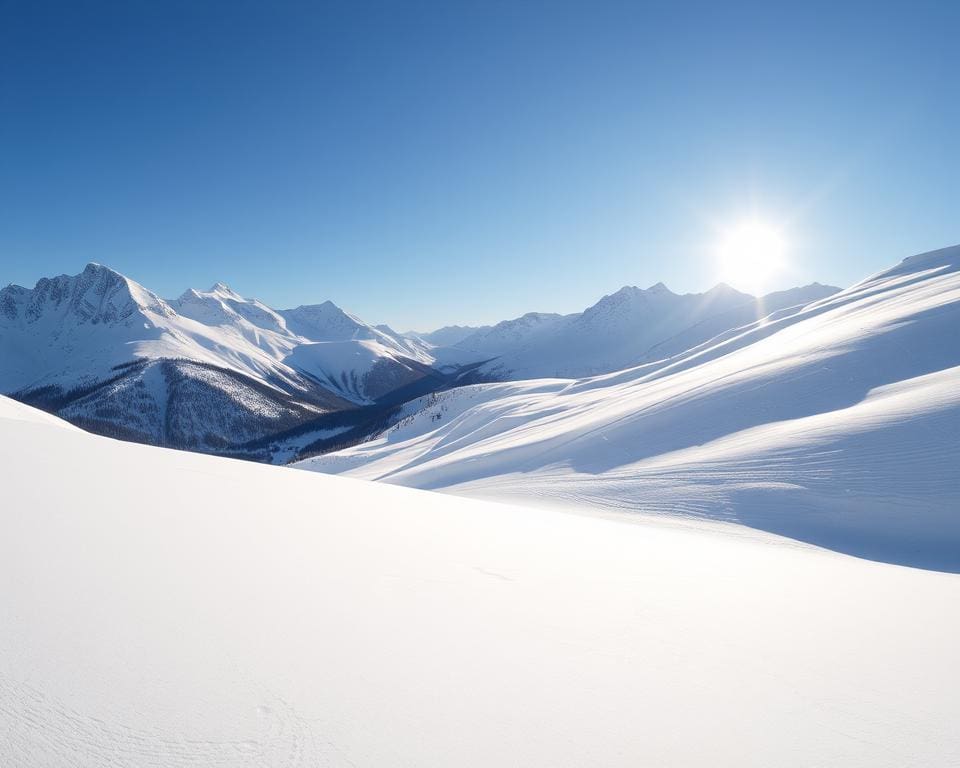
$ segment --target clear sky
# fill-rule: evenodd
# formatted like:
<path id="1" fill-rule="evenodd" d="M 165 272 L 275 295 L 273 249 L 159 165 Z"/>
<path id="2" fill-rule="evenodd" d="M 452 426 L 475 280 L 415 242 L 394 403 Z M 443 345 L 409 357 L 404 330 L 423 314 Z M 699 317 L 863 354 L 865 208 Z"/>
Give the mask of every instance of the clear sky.
<path id="1" fill-rule="evenodd" d="M 770 289 L 817 280 L 844 285 L 914 253 L 960 242 L 960 2 L 561 2 L 284 2 L 0 1 L 0 281 L 31 285 L 42 275 L 78 272 L 88 260 L 108 264 L 167 297 L 221 280 L 278 308 L 331 299 L 366 319 L 404 329 L 496 321 L 532 310 L 574 312 L 624 285 L 662 282 L 679 292 L 705 290 L 719 279 L 715 253 L 724 230 L 749 215 L 774 223 L 787 243 L 786 264 Z"/>

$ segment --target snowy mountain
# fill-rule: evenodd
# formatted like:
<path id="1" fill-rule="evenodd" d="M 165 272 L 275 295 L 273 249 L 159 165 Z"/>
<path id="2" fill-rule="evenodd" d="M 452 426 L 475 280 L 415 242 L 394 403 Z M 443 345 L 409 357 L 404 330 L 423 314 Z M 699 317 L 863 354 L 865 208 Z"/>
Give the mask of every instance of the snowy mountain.
<path id="1" fill-rule="evenodd" d="M 734 522 L 878 559 L 960 572 L 960 246 L 910 258 L 896 267 L 804 307 L 783 310 L 666 359 L 580 381 L 556 379 L 475 386 L 427 397 L 407 406 L 405 419 L 374 441 L 301 463 L 305 468 L 463 494 L 560 506 L 589 506 L 609 510 Z M 604 302 L 608 317 L 621 309 L 662 301 L 664 288 L 628 293 Z"/>
<path id="2" fill-rule="evenodd" d="M 4 475 L 0 522 L 0 763 L 11 766 L 169 766 L 173 768 L 318 766 L 578 768 L 582 766 L 943 766 L 960 764 L 960 670 L 955 659 L 960 640 L 960 577 L 846 557 L 757 532 L 738 535 L 699 521 L 680 526 L 647 525 L 498 504 L 119 442 L 85 434 L 45 414 L 0 396 L 0 464 Z"/>
<path id="3" fill-rule="evenodd" d="M 721 284 L 702 294 L 674 294 L 661 282 L 645 290 L 628 285 L 580 313 L 568 315 L 531 313 L 476 333 L 458 342 L 455 347 L 489 362 L 480 370 L 492 379 L 509 380 L 550 377 L 580 377 L 610 372 L 682 350 L 705 341 L 720 333 L 755 321 L 771 312 L 821 299 L 841 289 L 816 284 L 755 298 Z M 444 359 L 441 350 L 436 357 Z"/>
<path id="4" fill-rule="evenodd" d="M 288 430 L 326 413 L 369 403 L 419 379 L 435 375 L 423 347 L 408 339 L 394 338 L 359 321 L 331 303 L 278 312 L 256 300 L 243 298 L 220 282 L 207 291 L 188 290 L 178 298 L 167 302 L 132 280 L 102 265 L 89 264 L 80 275 L 41 279 L 33 290 L 11 285 L 0 292 L 0 390 L 57 413 L 91 430 L 134 440 L 196 450 L 223 451 L 276 432 Z M 319 367 L 315 344 L 333 342 L 339 351 Z"/>
<path id="5" fill-rule="evenodd" d="M 287 327 L 295 334 L 304 339 L 315 342 L 372 341 L 392 355 L 410 358 L 428 365 L 434 361 L 425 344 L 398 334 L 385 325 L 375 326 L 368 325 L 358 318 L 344 311 L 330 301 L 326 301 L 322 304 L 303 306 L 281 312 L 287 323 Z"/>
<path id="6" fill-rule="evenodd" d="M 359 403 L 376 401 L 404 387 L 426 378 L 437 376 L 438 384 L 441 378 L 428 364 L 397 353 L 396 348 L 371 339 L 367 340 L 350 339 L 342 341 L 329 341 L 300 344 L 284 362 L 345 398 Z"/>
<path id="7" fill-rule="evenodd" d="M 0 325 L 5 363 L 0 374 L 0 387 L 3 391 L 30 390 L 53 385 L 64 389 L 100 382 L 119 366 L 143 359 L 185 359 L 225 368 L 259 379 L 275 379 L 291 387 L 304 386 L 303 379 L 277 360 L 295 344 L 284 329 L 260 327 L 237 310 L 242 304 L 217 291 L 205 293 L 190 290 L 175 302 L 166 302 L 142 286 L 107 267 L 90 263 L 80 275 L 41 279 L 33 290 L 11 285 L 0 292 Z"/>
<path id="8" fill-rule="evenodd" d="M 404 335 L 409 338 L 418 339 L 435 346 L 452 346 L 475 334 L 482 333 L 490 330 L 492 326 L 469 326 L 451 325 L 442 327 L 428 333 L 410 332 Z"/>
<path id="9" fill-rule="evenodd" d="M 567 321 L 576 316 L 565 316 L 554 313 L 529 312 L 518 318 L 501 322 L 489 329 L 478 331 L 457 344 L 458 349 L 469 351 L 478 359 L 502 358 L 508 356 L 535 350 L 537 341 L 546 338 L 553 338 L 550 333 L 566 326 Z M 510 373 L 517 373 L 518 378 L 526 378 L 522 373 L 511 368 Z"/>

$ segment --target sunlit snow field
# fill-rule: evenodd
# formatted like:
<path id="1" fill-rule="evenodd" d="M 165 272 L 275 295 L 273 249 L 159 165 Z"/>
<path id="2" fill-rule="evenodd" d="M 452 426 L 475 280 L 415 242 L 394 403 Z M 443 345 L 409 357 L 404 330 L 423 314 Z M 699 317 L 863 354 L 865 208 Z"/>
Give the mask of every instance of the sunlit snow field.
<path id="1" fill-rule="evenodd" d="M 858 560 L 757 532 L 738 537 L 704 528 L 672 529 L 538 510 L 122 443 L 85 434 L 0 399 L 5 501 L 0 519 L 0 747 L 9 766 L 356 766 L 816 765 L 943 766 L 960 761 L 959 576 Z"/>

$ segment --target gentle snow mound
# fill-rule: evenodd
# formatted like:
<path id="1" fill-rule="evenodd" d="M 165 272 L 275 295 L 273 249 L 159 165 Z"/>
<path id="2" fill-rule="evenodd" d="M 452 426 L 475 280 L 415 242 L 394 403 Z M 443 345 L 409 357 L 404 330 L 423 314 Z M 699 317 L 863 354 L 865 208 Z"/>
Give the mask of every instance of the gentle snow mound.
<path id="1" fill-rule="evenodd" d="M 0 530 L 0 763 L 12 766 L 141 766 L 192 767 L 374 766 L 579 768 L 583 766 L 944 766 L 960 764 L 959 577 L 873 563 L 796 545 L 760 533 L 731 537 L 704 527 L 680 530 L 527 509 L 130 444 L 47 427 L 0 397 L 0 466 L 4 467 Z"/>

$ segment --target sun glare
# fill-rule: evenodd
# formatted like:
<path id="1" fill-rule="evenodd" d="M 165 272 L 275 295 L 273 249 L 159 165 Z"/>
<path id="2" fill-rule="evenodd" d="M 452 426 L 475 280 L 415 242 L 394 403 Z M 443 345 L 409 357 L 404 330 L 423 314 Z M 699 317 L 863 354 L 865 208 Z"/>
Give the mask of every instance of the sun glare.
<path id="1" fill-rule="evenodd" d="M 762 293 L 769 289 L 771 281 L 784 266 L 785 251 L 786 247 L 784 238 L 778 229 L 764 222 L 756 220 L 750 220 L 741 223 L 727 232 L 719 246 L 719 268 L 721 280 L 730 284 L 734 287 L 756 294 Z"/>

